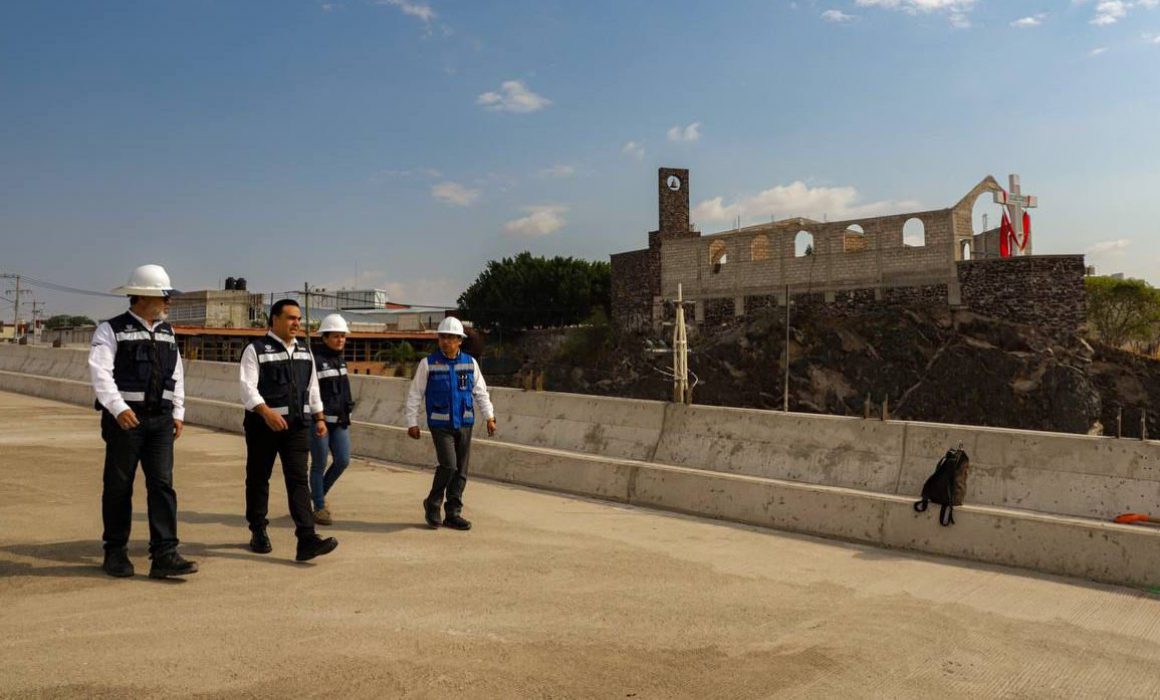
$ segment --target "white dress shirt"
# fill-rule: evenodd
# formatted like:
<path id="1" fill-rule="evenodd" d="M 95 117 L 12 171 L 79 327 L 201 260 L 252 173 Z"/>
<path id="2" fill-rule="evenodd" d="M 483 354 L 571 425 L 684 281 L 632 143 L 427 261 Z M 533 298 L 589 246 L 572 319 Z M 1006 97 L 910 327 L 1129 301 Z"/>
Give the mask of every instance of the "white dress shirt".
<path id="1" fill-rule="evenodd" d="M 88 362 L 90 369 L 91 382 L 98 401 L 110 414 L 116 417 L 130 408 L 116 385 L 113 374 L 115 357 L 118 345 L 114 331 L 108 322 L 101 322 L 93 334 Z M 179 348 L 173 375 L 174 385 L 172 404 L 174 420 L 184 421 L 184 378 L 182 361 Z M 164 321 L 158 320 L 151 324 L 130 310 L 130 314 L 152 333 Z"/>
<path id="2" fill-rule="evenodd" d="M 252 344 L 248 344 L 243 352 L 240 363 L 240 396 L 245 409 L 252 411 L 258 406 L 267 403 L 258 391 L 259 365 L 256 352 Z M 312 414 L 321 414 L 324 409 L 320 393 L 316 370 L 312 361 L 308 392 L 308 404 Z M 296 339 L 292 339 L 288 344 L 271 331 L 266 335 L 286 348 L 288 358 L 292 356 L 295 350 L 300 348 L 308 351 L 304 343 L 300 346 Z"/>
<path id="3" fill-rule="evenodd" d="M 415 427 L 419 425 L 420 410 L 424 402 L 429 371 L 427 357 L 420 361 L 417 367 L 408 392 L 405 407 L 405 419 L 408 427 Z M 477 409 L 481 412 L 486 420 L 494 419 L 494 409 L 478 362 L 472 357 L 474 365 L 474 375 L 475 379 L 472 392 Z"/>

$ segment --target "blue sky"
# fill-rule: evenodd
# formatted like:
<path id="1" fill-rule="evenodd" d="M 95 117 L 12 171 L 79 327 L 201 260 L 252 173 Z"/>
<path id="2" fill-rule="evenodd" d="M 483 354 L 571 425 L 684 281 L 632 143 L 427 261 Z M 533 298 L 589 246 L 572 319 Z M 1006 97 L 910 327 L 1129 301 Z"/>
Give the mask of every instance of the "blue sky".
<path id="1" fill-rule="evenodd" d="M 1085 253 L 1101 273 L 1118 271 L 1160 282 L 1160 0 L 885 0 L 681 2 L 470 2 L 466 0 L 103 2 L 0 3 L 0 269 L 84 289 L 108 290 L 144 261 L 165 264 L 179 289 L 213 288 L 228 276 L 244 276 L 255 291 L 312 286 L 385 287 L 398 302 L 451 304 L 489 260 L 523 251 L 597 259 L 643 246 L 656 223 L 655 170 L 661 166 L 690 167 L 694 219 L 704 233 L 795 215 L 836 218 L 948 207 L 984 176 L 1020 172 L 1025 192 L 1039 196 L 1033 230 L 1038 253 Z M 120 301 L 36 290 L 48 313 L 113 313 Z M 0 318 L 11 318 L 11 304 L 0 301 Z"/>

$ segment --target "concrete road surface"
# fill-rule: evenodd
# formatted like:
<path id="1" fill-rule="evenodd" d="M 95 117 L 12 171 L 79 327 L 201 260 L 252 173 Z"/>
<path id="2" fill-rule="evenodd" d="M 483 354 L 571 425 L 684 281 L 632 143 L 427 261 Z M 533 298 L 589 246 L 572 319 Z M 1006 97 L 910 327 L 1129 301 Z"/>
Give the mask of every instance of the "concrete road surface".
<path id="1" fill-rule="evenodd" d="M 466 492 L 466 514 L 477 526 L 469 533 L 421 528 L 421 504 L 431 473 L 356 461 L 331 494 L 337 524 L 319 529 L 340 539 L 337 551 L 313 563 L 297 564 L 281 479 L 272 483 L 272 555 L 250 554 L 243 514 L 244 443 L 240 436 L 192 428 L 178 441 L 176 475 L 183 554 L 200 562 L 201 572 L 185 581 L 148 580 L 143 480 L 139 475 L 131 553 L 139 573 L 132 579 L 110 579 L 99 570 L 102 448 L 95 411 L 0 392 L 0 697 L 293 697 L 518 698 L 991 697 L 1155 697 L 1160 695 L 1160 600 L 1149 593 L 943 559 L 910 555 L 473 481 Z"/>

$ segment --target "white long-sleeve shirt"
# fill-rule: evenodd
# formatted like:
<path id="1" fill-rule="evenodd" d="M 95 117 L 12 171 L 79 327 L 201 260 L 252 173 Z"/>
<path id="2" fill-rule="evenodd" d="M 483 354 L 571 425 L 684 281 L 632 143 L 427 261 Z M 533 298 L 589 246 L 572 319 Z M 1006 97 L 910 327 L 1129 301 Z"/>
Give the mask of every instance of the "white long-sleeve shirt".
<path id="1" fill-rule="evenodd" d="M 240 363 L 240 398 L 246 410 L 251 410 L 267 402 L 258 391 L 259 371 L 259 364 L 254 346 L 249 343 L 243 352 Z M 312 362 L 308 391 L 308 403 L 312 414 L 321 414 L 324 409 L 321 398 L 316 369 Z M 305 351 L 305 347 L 299 345 L 296 339 L 292 339 L 288 344 L 271 331 L 266 335 L 286 348 L 288 359 L 300 347 Z"/>
<path id="2" fill-rule="evenodd" d="M 408 392 L 405 407 L 405 419 L 408 427 L 418 426 L 420 413 L 423 406 L 426 390 L 429 371 L 427 358 L 423 358 L 418 365 Z M 472 392 L 476 406 L 482 413 L 486 421 L 494 418 L 494 412 L 489 393 L 478 362 L 472 357 L 474 365 L 474 375 L 475 379 Z"/>
<path id="3" fill-rule="evenodd" d="M 101 322 L 93 334 L 88 362 L 91 380 L 98 401 L 114 418 L 130 408 L 117 387 L 113 375 L 114 363 L 118 345 L 113 327 L 107 322 Z M 184 420 L 184 377 L 182 359 L 178 350 L 173 377 L 175 383 L 172 402 L 174 420 Z M 130 310 L 130 314 L 153 333 L 163 321 L 158 320 L 151 324 Z"/>

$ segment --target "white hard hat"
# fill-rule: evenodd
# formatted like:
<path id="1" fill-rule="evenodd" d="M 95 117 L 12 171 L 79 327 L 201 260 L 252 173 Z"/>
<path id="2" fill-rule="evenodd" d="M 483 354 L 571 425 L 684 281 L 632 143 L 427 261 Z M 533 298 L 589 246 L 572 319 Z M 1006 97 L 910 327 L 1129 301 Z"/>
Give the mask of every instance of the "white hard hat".
<path id="1" fill-rule="evenodd" d="M 169 275 L 162 266 L 154 264 L 146 264 L 136 268 L 130 276 L 126 285 L 113 289 L 112 293 L 130 296 L 162 297 L 180 293 L 171 286 Z"/>
<path id="2" fill-rule="evenodd" d="M 466 337 L 463 326 L 459 319 L 452 317 L 446 317 L 440 323 L 437 330 L 437 334 L 448 334 L 457 335 L 462 337 Z"/>
<path id="3" fill-rule="evenodd" d="M 330 314 L 323 318 L 319 327 L 319 333 L 336 332 L 347 334 L 350 332 L 348 325 L 344 318 L 339 314 Z"/>

